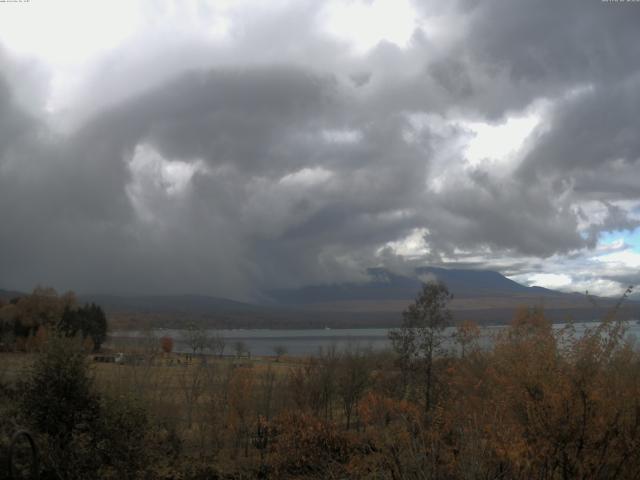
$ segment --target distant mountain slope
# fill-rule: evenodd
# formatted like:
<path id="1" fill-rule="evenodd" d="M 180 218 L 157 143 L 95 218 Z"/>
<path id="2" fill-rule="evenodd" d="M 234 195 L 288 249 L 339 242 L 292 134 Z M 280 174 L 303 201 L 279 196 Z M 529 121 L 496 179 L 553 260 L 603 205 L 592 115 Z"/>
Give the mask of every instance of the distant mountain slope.
<path id="1" fill-rule="evenodd" d="M 94 294 L 96 295 L 80 295 L 79 299 L 81 303 L 88 303 L 92 302 L 102 306 L 106 311 L 148 313 L 201 314 L 208 314 L 214 312 L 251 312 L 260 307 L 254 305 L 227 299 L 201 295 L 153 295 L 123 296 Z"/>
<path id="2" fill-rule="evenodd" d="M 395 300 L 412 298 L 419 291 L 421 283 L 418 279 L 400 276 L 377 270 L 370 272 L 372 280 L 366 283 L 349 283 L 325 285 L 307 286 L 295 289 L 281 289 L 267 291 L 267 296 L 273 299 L 276 304 L 295 305 L 313 303 L 359 300 Z"/>
<path id="3" fill-rule="evenodd" d="M 25 293 L 20 292 L 0 289 L 0 298 L 7 300 L 26 295 Z"/>
<path id="4" fill-rule="evenodd" d="M 179 328 L 192 321 L 203 322 L 213 327 L 226 328 L 294 328 L 387 327 L 399 325 L 403 310 L 413 301 L 420 290 L 422 282 L 434 278 L 446 283 L 455 298 L 449 305 L 455 320 L 472 319 L 485 324 L 508 323 L 517 307 L 536 305 L 543 307 L 548 318 L 554 321 L 587 321 L 602 318 L 618 299 L 598 298 L 596 309 L 583 294 L 559 292 L 540 287 L 528 287 L 513 281 L 494 271 L 451 269 L 426 267 L 417 269 L 413 277 L 394 274 L 383 269 L 370 269 L 368 282 L 310 286 L 293 289 L 282 289 L 263 292 L 261 303 L 248 303 L 202 295 L 79 295 L 80 303 L 94 302 L 105 309 L 114 328 L 140 328 L 143 324 Z M 628 300 L 621 314 L 628 318 L 640 318 L 640 303 Z M 0 298 L 11 298 L 24 294 L 0 290 Z"/>
<path id="5" fill-rule="evenodd" d="M 363 283 L 349 283 L 267 291 L 275 304 L 313 313 L 330 319 L 349 318 L 348 314 L 363 316 L 369 315 L 372 322 L 376 315 L 376 322 L 386 321 L 387 325 L 396 324 L 400 321 L 402 311 L 413 301 L 420 290 L 422 282 L 434 278 L 444 282 L 455 297 L 449 306 L 455 320 L 472 319 L 480 323 L 493 324 L 505 323 L 511 320 L 516 309 L 521 306 L 539 306 L 543 308 L 547 317 L 554 322 L 572 321 L 592 321 L 605 316 L 615 304 L 618 299 L 606 298 L 596 298 L 597 308 L 582 294 L 560 292 L 536 286 L 528 287 L 511 280 L 494 271 L 451 269 L 426 267 L 416 270 L 414 278 L 394 274 L 382 269 L 369 270 L 370 281 Z M 640 318 L 640 303 L 628 299 L 618 314 L 627 318 Z"/>
<path id="6" fill-rule="evenodd" d="M 448 269 L 432 267 L 424 267 L 417 270 L 417 274 L 423 277 L 433 276 L 447 285 L 449 289 L 456 297 L 522 293 L 531 293 L 531 287 L 527 287 L 507 278 L 498 272 L 485 270 Z M 537 290 L 535 292 L 544 294 L 544 292 Z M 549 293 L 559 293 L 548 290 Z"/>
<path id="7" fill-rule="evenodd" d="M 447 269 L 432 267 L 424 267 L 416 270 L 416 278 L 397 275 L 381 269 L 369 269 L 370 282 L 362 283 L 351 283 L 317 286 L 309 286 L 296 289 L 280 290 L 272 290 L 266 293 L 278 304 L 293 305 L 300 305 L 326 302 L 400 300 L 413 300 L 420 290 L 422 282 L 432 278 L 444 282 L 456 298 L 523 295 L 532 295 L 544 297 L 572 295 L 537 287 L 527 287 L 509 279 L 495 271 L 477 270 Z"/>

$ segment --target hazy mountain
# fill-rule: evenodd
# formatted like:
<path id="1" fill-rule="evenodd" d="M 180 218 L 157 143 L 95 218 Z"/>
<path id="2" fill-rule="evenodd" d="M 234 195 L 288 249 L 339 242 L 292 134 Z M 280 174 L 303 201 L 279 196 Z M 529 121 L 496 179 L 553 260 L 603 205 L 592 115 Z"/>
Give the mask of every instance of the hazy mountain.
<path id="1" fill-rule="evenodd" d="M 444 282 L 456 298 L 523 295 L 531 295 L 543 297 L 573 295 L 554 291 L 539 287 L 527 287 L 509 279 L 495 271 L 477 270 L 447 269 L 432 267 L 424 267 L 416 270 L 416 277 L 399 276 L 382 269 L 369 269 L 370 282 L 362 283 L 350 283 L 316 286 L 310 286 L 294 289 L 273 290 L 267 293 L 278 304 L 294 305 L 311 304 L 326 302 L 371 300 L 412 300 L 420 290 L 422 282 L 435 279 Z"/>
<path id="2" fill-rule="evenodd" d="M 0 289 L 0 298 L 6 300 L 12 299 L 18 297 L 23 296 L 26 294 L 25 293 L 14 291 Z"/>
<path id="3" fill-rule="evenodd" d="M 518 307 L 535 305 L 543 308 L 547 317 L 553 321 L 589 321 L 602 318 L 618 300 L 607 298 L 594 298 L 597 307 L 583 294 L 560 292 L 536 286 L 528 287 L 511 280 L 495 271 L 452 269 L 425 267 L 417 270 L 414 277 L 397 275 L 382 269 L 372 269 L 368 272 L 371 281 L 362 283 L 350 283 L 275 290 L 268 292 L 275 305 L 286 306 L 323 315 L 331 320 L 339 317 L 348 318 L 348 314 L 369 316 L 370 321 L 395 325 L 400 322 L 402 311 L 413 301 L 420 290 L 422 282 L 436 279 L 445 283 L 454 297 L 450 307 L 455 320 L 472 319 L 480 323 L 504 323 L 509 321 Z M 620 314 L 635 319 L 640 316 L 640 302 L 627 301 Z"/>
<path id="4" fill-rule="evenodd" d="M 83 303 L 92 302 L 102 306 L 106 311 L 127 311 L 143 313 L 206 314 L 213 312 L 236 312 L 255 311 L 258 307 L 254 305 L 227 299 L 201 295 L 132 295 L 124 296 L 93 294 L 79 295 L 79 301 Z"/>
<path id="5" fill-rule="evenodd" d="M 451 269 L 426 267 L 417 269 L 413 277 L 394 274 L 383 269 L 369 269 L 369 282 L 310 286 L 293 289 L 282 289 L 265 292 L 260 303 L 248 303 L 202 295 L 79 295 L 80 303 L 95 302 L 103 307 L 117 328 L 137 328 L 144 323 L 177 328 L 192 320 L 223 328 L 266 328 L 353 327 L 394 326 L 400 324 L 402 311 L 411 303 L 420 290 L 423 281 L 437 279 L 446 283 L 454 298 L 450 305 L 455 320 L 472 319 L 480 323 L 505 323 L 511 319 L 516 308 L 523 305 L 535 305 L 543 307 L 547 316 L 554 321 L 576 320 L 581 321 L 602 318 L 614 304 L 615 299 L 597 298 L 597 308 L 582 294 L 559 292 L 540 287 L 528 287 L 513 281 L 494 271 Z M 623 314 L 632 318 L 640 318 L 640 303 L 627 300 Z M 22 294 L 0 290 L 0 297 L 11 298 Z"/>

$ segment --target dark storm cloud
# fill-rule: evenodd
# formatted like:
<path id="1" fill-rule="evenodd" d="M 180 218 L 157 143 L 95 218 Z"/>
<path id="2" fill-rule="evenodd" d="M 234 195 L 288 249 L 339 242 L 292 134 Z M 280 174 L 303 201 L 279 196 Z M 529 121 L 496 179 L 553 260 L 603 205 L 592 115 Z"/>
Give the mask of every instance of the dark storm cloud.
<path id="1" fill-rule="evenodd" d="M 577 220 L 568 203 L 557 201 L 550 190 L 542 184 L 524 185 L 510 180 L 496 181 L 483 172 L 473 172 L 470 176 L 470 182 L 455 184 L 445 193 L 438 196 L 439 207 L 444 214 L 442 220 L 442 228 L 434 230 L 433 241 L 444 249 L 448 245 L 469 248 L 479 244 L 485 244 L 498 251 L 512 249 L 521 254 L 545 257 L 557 252 L 564 253 L 583 246 L 584 241 L 577 231 Z"/>
<path id="2" fill-rule="evenodd" d="M 617 82 L 594 87 L 558 105 L 551 117 L 546 131 L 539 139 L 534 149 L 525 160 L 520 171 L 524 181 L 533 181 L 533 176 L 554 178 L 565 177 L 573 179 L 575 190 L 584 194 L 609 198 L 619 192 L 622 185 L 633 171 L 637 171 L 640 158 L 640 140 L 637 135 L 640 125 L 640 78 L 636 75 Z M 590 175 L 595 172 L 605 181 L 598 187 L 590 184 Z M 635 189 L 627 194 L 638 196 L 639 191 Z"/>
<path id="3" fill-rule="evenodd" d="M 496 267 L 514 275 L 540 267 L 542 259 L 595 247 L 600 231 L 631 229 L 638 225 L 628 205 L 639 201 L 638 75 L 640 7 L 580 2 L 486 2 L 460 2 L 438 11 L 458 19 L 463 27 L 439 46 L 428 30 L 416 31 L 407 49 L 384 42 L 363 57 L 348 56 L 340 42 L 319 34 L 297 7 L 264 17 L 248 13 L 244 31 L 228 46 L 212 46 L 195 36 L 170 44 L 159 35 L 160 50 L 136 44 L 113 53 L 89 75 L 77 98 L 78 110 L 73 131 L 55 128 L 55 120 L 25 105 L 14 71 L 37 79 L 29 68 L 15 69 L 7 59 L 0 82 L 0 202 L 4 224 L 0 234 L 0 285 L 23 288 L 41 281 L 82 291 L 193 292 L 249 297 L 267 288 L 362 278 L 368 267 L 383 265 L 400 271 L 431 263 Z M 524 152 L 505 163 L 489 161 L 472 166 L 464 159 L 465 121 L 499 122 L 538 103 L 546 101 L 538 127 L 526 142 Z M 400 256 L 389 243 L 424 232 L 425 250 L 411 258 Z M 595 202 L 606 214 L 598 219 L 584 202 Z"/>
<path id="4" fill-rule="evenodd" d="M 457 4 L 460 12 L 466 19 L 463 42 L 456 46 L 456 54 L 448 60 L 454 65 L 464 58 L 475 71 L 471 71 L 470 79 L 488 72 L 496 81 L 496 87 L 505 89 L 499 98 L 482 92 L 472 98 L 473 103 L 482 107 L 485 114 L 501 114 L 505 111 L 522 108 L 538 97 L 555 96 L 573 88 L 587 84 L 606 85 L 610 82 L 618 83 L 637 71 L 640 46 L 637 40 L 637 26 L 640 21 L 640 9 L 631 4 L 616 5 L 604 2 L 575 0 L 560 2 L 545 0 L 538 2 L 489 0 L 480 2 L 472 1 L 461 1 Z M 496 104 L 492 107 L 483 103 L 488 97 Z"/>
<path id="5" fill-rule="evenodd" d="M 323 110 L 332 99 L 330 91 L 333 83 L 330 78 L 323 79 L 299 70 L 282 68 L 200 72 L 187 74 L 100 116 L 79 132 L 77 140 L 84 144 L 105 143 L 105 148 L 115 143 L 121 148 L 133 148 L 141 140 L 150 141 L 170 158 L 201 158 L 211 164 L 232 164 L 237 169 L 249 171 L 273 170 L 282 171 L 292 161 L 294 165 L 306 159 L 297 160 L 288 152 L 270 152 L 264 146 L 274 146 L 291 132 L 315 131 L 318 126 L 313 123 L 322 121 Z"/>
<path id="6" fill-rule="evenodd" d="M 285 281 L 290 275 L 301 280 L 324 274 L 318 271 L 318 258 L 327 247 L 349 251 L 353 243 L 388 241 L 396 236 L 398 222 L 374 222 L 378 213 L 411 203 L 417 173 L 427 167 L 420 148 L 405 145 L 401 138 L 402 117 L 384 119 L 374 125 L 365 123 L 356 146 L 349 138 L 341 148 L 341 131 L 355 127 L 348 109 L 349 98 L 342 98 L 334 79 L 291 68 L 261 68 L 191 73 L 98 116 L 73 135 L 38 145 L 39 158 L 29 160 L 38 166 L 39 174 L 26 176 L 19 190 L 11 189 L 11 175 L 21 176 L 25 163 L 6 173 L 6 195 L 20 206 L 9 215 L 31 225 L 27 244 L 41 263 L 39 274 L 48 279 L 42 270 L 51 269 L 72 284 L 92 269 L 103 272 L 95 288 L 104 288 L 115 280 L 120 288 L 169 288 L 181 285 L 196 289 L 228 282 L 228 294 L 248 286 L 247 277 L 264 277 L 267 269 L 269 281 Z M 195 174 L 189 194 L 173 202 L 166 200 L 166 191 L 145 192 L 152 209 L 159 205 L 168 208 L 151 213 L 159 217 L 161 226 L 146 224 L 136 217 L 127 189 L 132 181 L 131 163 L 138 145 L 154 147 L 165 159 L 186 162 L 204 161 L 209 171 Z M 25 246 L 20 232 L 14 231 L 3 239 L 6 254 L 16 254 Z M 209 280 L 195 273 L 208 266 L 218 278 Z M 4 258 L 14 276 L 22 262 Z M 346 275 L 337 264 L 331 267 L 332 274 Z M 182 278 L 198 278 L 192 285 Z M 152 271 L 150 286 L 143 283 Z M 394 155 L 393 165 L 386 161 Z M 167 278 L 171 270 L 176 278 Z"/>

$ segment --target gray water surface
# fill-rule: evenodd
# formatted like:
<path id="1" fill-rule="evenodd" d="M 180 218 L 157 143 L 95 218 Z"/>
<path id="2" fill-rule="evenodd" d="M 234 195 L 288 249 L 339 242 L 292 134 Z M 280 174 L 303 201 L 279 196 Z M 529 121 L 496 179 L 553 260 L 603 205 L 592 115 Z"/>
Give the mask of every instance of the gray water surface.
<path id="1" fill-rule="evenodd" d="M 312 355 L 335 347 L 338 351 L 357 348 L 379 351 L 392 348 L 388 336 L 389 328 L 365 328 L 363 329 L 241 329 L 207 330 L 207 334 L 223 336 L 225 343 L 224 354 L 234 354 L 236 343 L 241 342 L 252 355 L 274 355 L 275 346 L 284 346 L 288 355 Z M 168 336 L 174 338 L 174 352 L 189 352 L 190 348 L 186 341 L 188 331 L 176 329 L 156 329 L 151 332 L 129 331 L 112 332 L 111 336 L 114 343 L 125 341 L 134 343 L 144 341 L 154 341 L 164 336 Z M 491 345 L 493 336 L 506 327 L 502 326 L 487 326 L 481 328 L 480 346 L 485 348 Z M 576 333 L 578 336 L 587 328 L 597 327 L 598 322 L 574 323 Z M 637 322 L 631 321 L 626 335 L 640 338 L 640 326 Z M 452 338 L 456 328 L 450 327 L 443 332 L 448 339 L 444 347 L 455 348 Z M 562 329 L 566 324 L 554 324 L 554 329 Z"/>

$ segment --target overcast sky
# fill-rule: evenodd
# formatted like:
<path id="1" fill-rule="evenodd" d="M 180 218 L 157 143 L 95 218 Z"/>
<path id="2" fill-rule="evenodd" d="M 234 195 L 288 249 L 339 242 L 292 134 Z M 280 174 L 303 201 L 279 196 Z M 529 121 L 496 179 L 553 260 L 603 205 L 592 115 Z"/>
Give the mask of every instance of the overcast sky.
<path id="1" fill-rule="evenodd" d="M 493 269 L 528 285 L 617 295 L 640 278 L 640 3 L 593 0 L 502 1 L 498 0 L 232 1 L 35 0 L 0 4 L 0 288 L 29 289 L 39 283 L 86 293 L 198 293 L 248 299 L 269 288 L 366 279 L 366 268 L 382 266 L 403 274 L 423 265 Z"/>

